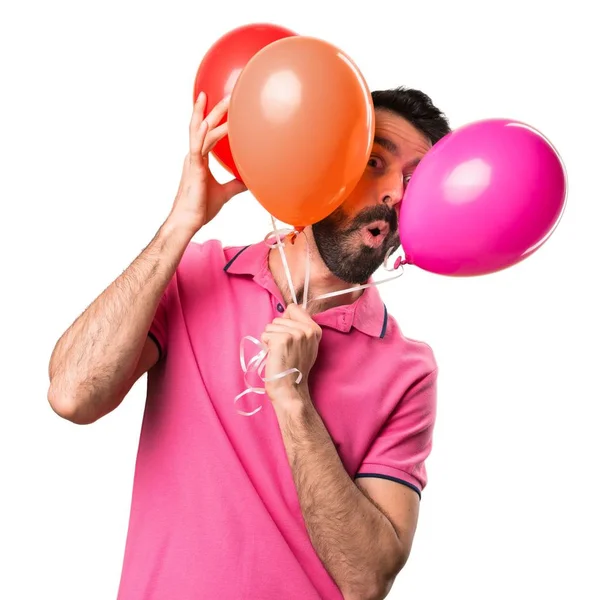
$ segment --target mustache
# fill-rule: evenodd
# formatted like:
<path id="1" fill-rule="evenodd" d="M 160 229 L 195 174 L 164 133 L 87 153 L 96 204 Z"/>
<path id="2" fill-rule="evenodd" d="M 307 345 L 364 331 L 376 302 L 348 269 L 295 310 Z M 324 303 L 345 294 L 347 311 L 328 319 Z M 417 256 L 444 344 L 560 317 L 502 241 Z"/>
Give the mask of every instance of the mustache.
<path id="1" fill-rule="evenodd" d="M 385 205 L 377 205 L 379 206 L 369 207 L 360 212 L 352 221 L 350 226 L 346 231 L 348 233 L 352 233 L 375 221 L 384 221 L 390 225 L 390 233 L 395 234 L 398 229 L 398 215 L 396 210 Z"/>

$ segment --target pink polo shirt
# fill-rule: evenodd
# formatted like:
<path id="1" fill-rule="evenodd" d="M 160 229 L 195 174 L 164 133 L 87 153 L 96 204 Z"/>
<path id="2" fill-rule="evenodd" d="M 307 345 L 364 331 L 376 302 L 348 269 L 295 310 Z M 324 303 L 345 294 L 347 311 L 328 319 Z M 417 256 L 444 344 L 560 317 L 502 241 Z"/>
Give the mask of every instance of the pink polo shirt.
<path id="1" fill-rule="evenodd" d="M 251 394 L 242 399 L 240 409 L 251 410 L 262 402 L 263 410 L 250 417 L 239 415 L 233 398 L 245 389 L 239 356 L 240 341 L 247 334 L 259 339 L 266 325 L 283 312 L 283 299 L 268 269 L 268 248 L 262 242 L 245 248 L 224 248 L 217 240 L 201 244 L 190 243 L 162 298 L 149 333 L 161 350 L 161 360 L 148 372 L 148 391 L 136 465 L 129 526 L 118 598 L 122 600 L 342 600 L 339 588 L 325 569 L 308 536 L 276 416 L 267 396 Z M 313 317 L 323 330 L 318 357 L 309 377 L 311 397 L 328 430 L 350 477 L 382 477 L 421 492 L 426 483 L 425 461 L 431 450 L 436 404 L 436 364 L 430 347 L 403 336 L 395 320 L 389 316 L 376 288 L 368 288 L 356 303 L 331 309 Z"/>

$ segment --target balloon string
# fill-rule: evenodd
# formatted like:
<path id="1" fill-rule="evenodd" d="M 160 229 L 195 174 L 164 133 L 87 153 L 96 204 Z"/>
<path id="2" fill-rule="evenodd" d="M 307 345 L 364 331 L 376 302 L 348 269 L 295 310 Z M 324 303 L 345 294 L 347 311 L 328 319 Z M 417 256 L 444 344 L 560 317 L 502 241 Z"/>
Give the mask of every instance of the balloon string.
<path id="1" fill-rule="evenodd" d="M 249 373 L 255 373 L 263 383 L 270 382 L 283 378 L 297 372 L 296 385 L 301 382 L 303 375 L 297 368 L 288 369 L 269 378 L 263 377 L 264 371 L 269 350 L 267 346 L 252 336 L 245 336 L 240 343 L 240 361 L 246 386 L 245 390 L 236 396 L 234 400 L 234 405 L 243 397 L 251 393 L 266 395 L 266 389 L 251 385 L 248 381 Z M 293 228 L 277 228 L 274 218 L 271 214 L 273 230 L 265 236 L 264 241 L 270 248 L 278 247 L 291 296 L 294 304 L 298 303 L 290 269 L 284 249 L 284 243 L 281 238 L 282 234 L 293 241 L 300 231 Z M 259 352 L 246 363 L 244 341 L 248 341 L 259 347 Z M 238 414 L 245 416 L 252 416 L 261 410 L 263 406 L 259 406 L 250 412 L 237 410 Z M 305 281 L 305 289 L 304 308 L 306 308 L 306 301 L 308 286 Z M 310 257 L 307 252 L 307 268 Z M 274 243 L 270 241 L 273 237 L 277 238 Z"/>
<path id="2" fill-rule="evenodd" d="M 236 403 L 244 396 L 251 393 L 262 394 L 266 394 L 266 389 L 254 386 L 248 382 L 248 374 L 254 372 L 261 379 L 263 383 L 272 382 L 284 378 L 291 374 L 298 373 L 295 382 L 298 385 L 302 380 L 303 376 L 299 369 L 295 368 L 288 369 L 269 378 L 262 377 L 266 366 L 266 361 L 269 351 L 267 346 L 252 336 L 245 336 L 240 343 L 240 361 L 244 375 L 244 380 L 247 388 L 235 397 L 234 404 Z M 245 353 L 244 342 L 249 341 L 260 347 L 260 351 L 247 364 L 245 358 Z M 252 416 L 262 409 L 262 404 L 250 412 L 237 410 L 238 414 L 245 416 Z"/>
<path id="3" fill-rule="evenodd" d="M 397 259 L 391 268 L 388 263 L 393 252 L 393 249 L 389 249 L 384 260 L 383 266 L 386 271 L 391 272 L 395 271 L 400 267 L 400 272 L 390 277 L 377 281 L 341 290 L 323 294 L 315 298 L 314 301 L 338 296 L 368 288 L 377 286 L 396 279 L 400 277 L 404 274 L 404 263 L 401 259 Z"/>
<path id="4" fill-rule="evenodd" d="M 284 250 L 284 245 L 281 240 L 281 233 L 285 233 L 288 235 L 296 235 L 296 229 L 277 229 L 274 218 L 271 214 L 271 219 L 273 226 L 273 231 L 268 234 L 265 239 L 265 243 L 271 247 L 273 246 L 266 241 L 275 234 L 277 240 L 276 244 L 278 247 L 281 257 L 289 289 L 294 304 L 298 303 L 289 265 Z"/>
<path id="5" fill-rule="evenodd" d="M 305 311 L 307 309 L 308 299 L 309 286 L 310 276 L 310 267 L 311 259 L 310 246 L 305 232 L 303 232 L 305 237 L 306 249 L 305 274 L 304 288 L 303 295 L 303 307 Z"/>
<path id="6" fill-rule="evenodd" d="M 266 345 L 252 336 L 245 336 L 240 343 L 240 362 L 244 376 L 246 389 L 235 397 L 234 404 L 246 395 L 253 393 L 262 395 L 266 394 L 266 390 L 252 385 L 248 382 L 249 373 L 255 373 L 263 383 L 271 382 L 286 377 L 291 374 L 297 373 L 296 384 L 301 382 L 303 375 L 298 368 L 288 369 L 269 378 L 263 377 L 269 351 Z M 273 230 L 265 236 L 264 242 L 271 248 L 277 246 L 280 253 L 290 292 L 294 303 L 298 303 L 288 262 L 284 250 L 284 243 L 281 238 L 282 234 L 293 242 L 299 233 L 298 229 L 288 228 L 278 229 L 273 216 L 271 215 Z M 406 259 L 398 258 L 392 266 L 388 265 L 394 249 L 390 249 L 386 254 L 383 265 L 384 269 L 389 272 L 393 272 L 400 268 L 400 272 L 390 277 L 378 281 L 323 294 L 315 298 L 314 301 L 338 296 L 380 285 L 398 278 L 404 274 L 404 265 L 407 264 Z M 310 267 L 311 259 L 310 246 L 305 231 L 301 231 L 305 236 L 306 250 L 305 277 L 303 299 L 303 309 L 307 309 L 310 275 Z M 244 341 L 252 342 L 261 350 L 246 363 Z M 247 416 L 252 416 L 262 409 L 262 405 L 249 412 L 237 410 L 240 415 Z M 273 237 L 277 238 L 275 244 L 268 241 Z"/>
<path id="7" fill-rule="evenodd" d="M 404 266 L 408 262 L 399 256 L 392 267 L 388 264 L 394 249 L 389 249 L 384 258 L 383 268 L 389 272 L 394 272 L 400 268 L 400 272 L 392 276 L 385 279 L 324 294 L 312 299 L 315 301 L 338 296 L 380 285 L 398 278 L 404 274 Z M 291 274 L 287 258 L 283 250 L 284 243 L 280 241 L 279 233 L 286 233 L 288 237 L 298 235 L 298 229 L 277 229 L 274 217 L 271 215 L 272 224 L 274 229 L 265 237 L 265 241 L 276 234 L 278 244 L 284 268 L 294 303 L 298 304 L 292 281 Z M 303 297 L 303 308 L 307 310 L 310 276 L 310 268 L 311 260 L 310 245 L 306 236 L 306 232 L 302 231 L 305 237 L 306 247 L 305 275 Z"/>
<path id="8" fill-rule="evenodd" d="M 315 301 L 338 296 L 380 285 L 398 278 L 404 274 L 404 265 L 407 264 L 405 259 L 401 258 L 397 258 L 393 266 L 389 266 L 389 261 L 394 250 L 391 247 L 386 254 L 384 259 L 383 268 L 389 272 L 393 272 L 400 268 L 400 272 L 390 277 L 378 281 L 323 294 L 313 299 Z M 307 310 L 310 276 L 310 269 L 311 259 L 310 246 L 304 230 L 303 232 L 306 243 L 306 251 L 305 274 L 303 298 L 303 308 Z M 289 273 L 289 268 L 285 254 L 283 252 L 282 257 L 286 273 Z M 273 217 L 271 215 L 274 231 L 278 231 Z M 267 237 L 273 235 L 272 231 Z M 296 230 L 288 230 L 295 233 Z"/>

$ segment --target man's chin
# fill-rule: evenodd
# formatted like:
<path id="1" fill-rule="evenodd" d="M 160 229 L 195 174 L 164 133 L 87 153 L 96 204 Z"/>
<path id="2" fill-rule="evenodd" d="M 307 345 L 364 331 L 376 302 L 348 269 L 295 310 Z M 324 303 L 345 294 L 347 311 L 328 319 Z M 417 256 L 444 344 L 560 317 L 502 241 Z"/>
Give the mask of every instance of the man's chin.
<path id="1" fill-rule="evenodd" d="M 397 251 L 400 246 L 400 244 L 394 241 L 390 240 L 376 246 L 362 243 L 360 245 L 360 256 L 356 258 L 357 263 L 361 260 L 367 260 L 373 263 L 377 263 L 376 269 L 383 265 L 386 256 L 389 252 L 390 255 Z"/>
<path id="2" fill-rule="evenodd" d="M 344 261 L 335 265 L 335 270 L 331 269 L 333 274 L 341 280 L 351 285 L 361 285 L 367 282 L 382 265 L 385 257 L 385 253 L 382 254 L 379 248 L 375 254 L 372 248 L 365 246 L 361 249 L 360 256 L 351 258 L 349 257 Z"/>

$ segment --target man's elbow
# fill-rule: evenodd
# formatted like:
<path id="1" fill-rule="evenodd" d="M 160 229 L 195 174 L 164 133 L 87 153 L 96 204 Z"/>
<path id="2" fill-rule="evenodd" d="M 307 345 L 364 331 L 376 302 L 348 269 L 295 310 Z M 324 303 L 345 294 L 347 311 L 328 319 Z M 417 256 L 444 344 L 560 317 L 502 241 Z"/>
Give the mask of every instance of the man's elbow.
<path id="1" fill-rule="evenodd" d="M 401 569 L 400 565 L 394 572 L 380 576 L 371 589 L 369 594 L 366 597 L 370 600 L 382 600 L 387 597 L 391 590 L 397 576 Z"/>
<path id="2" fill-rule="evenodd" d="M 382 558 L 379 564 L 379 568 L 373 571 L 370 577 L 362 577 L 352 585 L 342 590 L 343 600 L 382 600 L 387 597 L 391 590 L 397 576 L 405 565 L 408 559 L 408 553 L 399 548 L 395 548 L 395 552 L 391 553 L 386 557 Z"/>
<path id="3" fill-rule="evenodd" d="M 76 424 L 83 424 L 81 421 L 76 409 L 75 404 L 67 401 L 64 397 L 59 397 L 55 395 L 51 388 L 47 395 L 47 399 L 50 406 L 54 413 L 63 419 Z"/>
<path id="4" fill-rule="evenodd" d="M 388 574 L 373 578 L 369 581 L 365 580 L 358 585 L 350 586 L 346 589 L 341 589 L 344 600 L 382 600 L 387 597 L 391 590 L 397 575 L 399 571 L 392 575 Z"/>
<path id="5" fill-rule="evenodd" d="M 392 575 L 389 574 L 382 576 L 369 587 L 363 591 L 362 595 L 357 595 L 355 599 L 368 600 L 382 600 L 387 597 L 391 590 L 400 569 Z"/>
<path id="6" fill-rule="evenodd" d="M 344 600 L 382 600 L 388 596 L 394 582 L 395 578 L 385 581 L 381 580 L 371 584 L 364 582 L 360 585 L 346 591 L 342 590 L 342 593 Z"/>
<path id="7" fill-rule="evenodd" d="M 99 417 L 91 414 L 91 410 L 85 410 L 86 406 L 82 403 L 63 395 L 57 393 L 51 386 L 48 391 L 47 398 L 49 404 L 52 409 L 59 417 L 78 425 L 89 425 L 96 421 Z"/>

